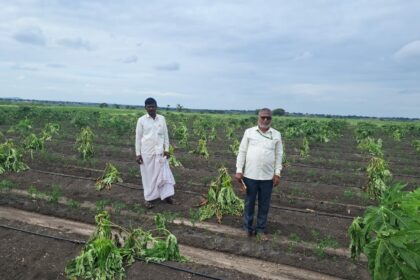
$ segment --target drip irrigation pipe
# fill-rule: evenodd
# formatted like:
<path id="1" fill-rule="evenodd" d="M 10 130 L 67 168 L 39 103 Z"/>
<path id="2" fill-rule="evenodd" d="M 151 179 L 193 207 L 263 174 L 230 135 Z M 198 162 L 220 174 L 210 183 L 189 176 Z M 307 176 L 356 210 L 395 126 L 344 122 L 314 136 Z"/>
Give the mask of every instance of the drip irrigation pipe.
<path id="1" fill-rule="evenodd" d="M 85 241 L 75 240 L 59 237 L 41 233 L 34 232 L 6 225 L 4 225 L 0 224 L 0 227 L 8 229 L 25 233 L 33 235 L 57 240 L 62 241 L 71 242 L 71 243 L 84 245 L 88 242 Z M 215 277 L 205 274 L 186 269 L 181 268 L 171 265 L 163 263 L 161 263 L 153 261 L 148 261 L 148 263 L 152 263 L 156 265 L 169 268 L 176 271 L 188 273 L 194 275 L 195 275 L 209 279 L 218 280 L 223 280 L 225 279 Z M 137 261 L 144 261 L 143 259 L 135 257 Z"/>
<path id="2" fill-rule="evenodd" d="M 270 208 L 281 210 L 283 210 L 293 212 L 297 212 L 309 214 L 314 214 L 314 215 L 331 217 L 347 219 L 353 219 L 356 217 L 337 214 L 335 214 L 323 212 L 319 212 L 314 210 L 312 211 L 304 209 L 293 208 L 287 207 L 282 206 L 270 205 Z M 31 169 L 33 171 L 45 174 L 49 174 L 59 176 L 74 178 L 79 179 L 89 180 L 93 180 L 95 179 L 65 174 L 53 172 Z M 119 183 L 116 183 L 112 185 L 117 185 L 124 188 L 127 188 L 140 191 L 144 189 L 142 188 L 133 187 Z M 180 192 L 196 195 L 202 195 L 201 193 L 192 191 L 182 190 L 177 190 Z"/>

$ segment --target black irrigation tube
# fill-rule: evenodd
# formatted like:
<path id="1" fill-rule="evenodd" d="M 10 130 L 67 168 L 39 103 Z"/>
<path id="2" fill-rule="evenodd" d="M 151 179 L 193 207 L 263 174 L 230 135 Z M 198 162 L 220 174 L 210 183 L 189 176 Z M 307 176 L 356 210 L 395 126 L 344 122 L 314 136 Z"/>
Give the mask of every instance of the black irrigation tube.
<path id="1" fill-rule="evenodd" d="M 329 170 L 340 171 L 341 170 L 332 167 L 325 167 L 313 166 L 301 163 L 292 163 L 291 166 L 295 166 L 307 168 L 322 169 Z M 420 176 L 416 175 L 406 174 L 393 173 L 394 176 L 401 177 L 416 178 L 420 178 Z M 366 173 L 355 170 L 349 170 L 341 169 L 342 172 L 343 171 L 347 171 L 355 173 L 358 175 L 363 175 Z"/>
<path id="2" fill-rule="evenodd" d="M 25 233 L 37 236 L 63 241 L 69 242 L 77 244 L 84 245 L 88 242 L 85 241 L 75 240 L 54 236 L 30 231 L 6 225 L 0 224 L 0 227 Z M 166 267 L 174 270 L 177 271 L 183 272 L 202 277 L 215 280 L 224 280 L 224 279 L 197 272 L 191 271 L 193 270 L 185 269 L 181 268 L 167 264 L 153 261 L 147 261 L 156 265 Z M 141 259 L 136 257 L 134 258 L 138 261 L 145 261 Z"/>
<path id="3" fill-rule="evenodd" d="M 286 207 L 281 206 L 271 205 L 270 208 L 281 210 L 286 210 L 286 211 L 303 213 L 308 214 L 315 214 L 313 215 L 332 217 L 347 219 L 354 219 L 354 217 L 352 216 L 348 216 L 339 214 L 335 214 L 323 212 L 313 211 L 302 209 Z M 34 169 L 30 169 L 36 172 L 60 176 L 86 180 L 90 180 L 91 181 L 95 179 L 78 176 L 59 173 L 39 170 Z M 116 183 L 113 185 L 117 185 L 124 188 L 127 188 L 135 190 L 143 190 L 142 188 L 138 188 L 129 186 L 119 183 Z M 202 195 L 198 192 L 182 190 L 179 190 L 177 191 L 195 195 Z"/>

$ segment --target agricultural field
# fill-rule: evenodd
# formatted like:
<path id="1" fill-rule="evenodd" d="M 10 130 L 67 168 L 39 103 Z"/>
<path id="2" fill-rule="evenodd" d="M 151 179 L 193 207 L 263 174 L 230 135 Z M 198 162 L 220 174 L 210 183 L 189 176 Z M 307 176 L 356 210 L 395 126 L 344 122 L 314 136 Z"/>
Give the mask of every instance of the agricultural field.
<path id="1" fill-rule="evenodd" d="M 386 279 L 371 276 L 368 266 L 374 265 L 370 254 L 351 259 L 362 249 L 354 244 L 362 239 L 359 232 L 367 228 L 368 220 L 359 223 L 360 228 L 352 221 L 358 216 L 363 217 L 366 208 L 377 209 L 381 196 L 388 195 L 388 189 L 401 183 L 406 185 L 403 191 L 418 196 L 401 198 L 410 205 L 410 213 L 419 214 L 420 158 L 420 122 L 403 122 L 286 117 L 274 117 L 272 126 L 283 134 L 284 158 L 280 187 L 274 188 L 268 222 L 268 242 L 257 237 L 249 238 L 242 233 L 242 216 L 220 213 L 209 206 L 204 212 L 202 204 L 211 201 L 208 189 L 229 188 L 242 200 L 244 196 L 236 182 L 217 181 L 234 175 L 237 149 L 245 129 L 256 125 L 256 115 L 232 115 L 158 111 L 166 117 L 171 145 L 172 169 L 176 181 L 174 205 L 156 201 L 154 209 L 146 209 L 143 205 L 143 195 L 138 165 L 135 160 L 134 133 L 137 118 L 144 114 L 144 110 L 135 110 L 62 106 L 0 105 L 0 235 L 3 241 L 1 246 L 0 279 L 66 279 L 65 268 L 80 252 L 95 228 L 95 216 L 106 211 L 114 223 L 126 229 L 140 228 L 152 232 L 158 224 L 155 219 L 165 220 L 165 226 L 177 239 L 181 255 L 185 255 L 189 261 L 178 258 L 163 262 L 154 259 L 149 263 L 137 259 L 126 271 L 127 279 L 310 279 Z M 405 240 L 415 248 L 399 255 L 405 275 L 413 275 L 420 270 L 420 253 L 418 239 Z M 384 273 L 391 267 L 377 266 L 377 274 Z M 383 253 L 383 265 L 388 264 L 390 256 Z M 415 260 L 407 263 L 405 256 Z M 391 279 L 420 279 L 395 277 Z M 414 227 L 419 225 L 416 219 Z"/>

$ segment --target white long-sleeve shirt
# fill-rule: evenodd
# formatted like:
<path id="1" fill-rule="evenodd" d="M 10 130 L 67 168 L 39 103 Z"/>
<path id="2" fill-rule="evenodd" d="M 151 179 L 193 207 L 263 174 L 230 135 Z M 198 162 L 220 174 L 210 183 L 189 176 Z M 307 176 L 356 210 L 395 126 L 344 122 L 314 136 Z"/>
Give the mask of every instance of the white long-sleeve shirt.
<path id="1" fill-rule="evenodd" d="M 246 130 L 243 137 L 240 145 L 236 163 L 237 173 L 243 173 L 244 177 L 256 180 L 271 180 L 275 174 L 279 176 L 282 169 L 282 160 L 283 150 L 281 136 L 280 132 L 272 128 L 264 133 L 256 126 Z"/>
<path id="2" fill-rule="evenodd" d="M 157 114 L 155 120 L 147 114 L 139 118 L 137 122 L 136 131 L 136 138 L 135 142 L 136 154 L 137 156 L 142 155 L 146 155 L 161 154 L 165 151 L 169 151 L 169 140 L 167 127 L 166 122 L 164 116 Z"/>

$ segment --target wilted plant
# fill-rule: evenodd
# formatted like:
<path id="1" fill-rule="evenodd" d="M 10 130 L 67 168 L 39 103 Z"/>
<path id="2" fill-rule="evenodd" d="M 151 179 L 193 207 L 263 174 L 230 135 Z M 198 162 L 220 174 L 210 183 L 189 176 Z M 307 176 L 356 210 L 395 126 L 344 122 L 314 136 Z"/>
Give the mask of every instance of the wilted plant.
<path id="1" fill-rule="evenodd" d="M 43 141 L 51 141 L 53 136 L 56 135 L 58 135 L 58 133 L 60 129 L 60 125 L 55 123 L 47 123 L 43 129 L 41 139 L 43 139 Z"/>
<path id="2" fill-rule="evenodd" d="M 300 156 L 303 157 L 307 157 L 309 153 L 310 148 L 309 146 L 309 142 L 307 138 L 308 137 L 304 137 L 302 141 L 302 146 L 300 148 Z"/>
<path id="3" fill-rule="evenodd" d="M 194 150 L 189 152 L 192 153 L 197 154 L 202 156 L 206 159 L 210 158 L 209 157 L 209 155 L 207 147 L 207 143 L 206 139 L 202 138 L 203 139 L 199 139 L 197 148 Z"/>
<path id="4" fill-rule="evenodd" d="M 379 139 L 376 141 L 371 137 L 367 137 L 359 141 L 358 148 L 359 149 L 364 152 L 367 152 L 372 155 L 378 157 L 383 157 L 382 145 L 382 141 L 383 140 Z"/>
<path id="5" fill-rule="evenodd" d="M 147 262 L 152 261 L 158 262 L 165 261 L 179 261 L 183 262 L 188 260 L 180 254 L 177 240 L 175 236 L 165 228 L 165 221 L 159 218 L 155 218 L 158 235 L 153 237 L 152 231 L 146 231 L 140 228 L 135 229 L 131 231 L 111 222 L 107 212 L 100 212 L 95 218 L 97 226 L 94 233 L 79 255 L 66 266 L 65 271 L 66 275 L 71 279 L 81 278 L 90 279 L 121 279 L 125 278 L 125 268 L 133 263 L 135 258 L 139 258 Z M 113 229 L 120 233 L 113 236 Z"/>
<path id="6" fill-rule="evenodd" d="M 20 134 L 21 135 L 26 135 L 31 131 L 33 124 L 32 126 L 32 121 L 26 118 L 24 119 L 19 121 L 18 124 L 15 125 L 9 129 L 9 132 L 16 132 Z"/>
<path id="7" fill-rule="evenodd" d="M 379 157 L 372 157 L 369 162 L 367 168 L 368 182 L 364 188 L 365 191 L 371 199 L 375 199 L 381 196 L 382 193 L 387 189 L 387 185 L 392 177 L 392 175 L 388 168 L 388 165 L 385 160 Z"/>
<path id="8" fill-rule="evenodd" d="M 104 172 L 102 176 L 96 180 L 95 186 L 97 190 L 101 190 L 106 187 L 108 190 L 110 189 L 112 184 L 115 183 L 119 182 L 119 183 L 123 182 L 123 181 L 118 170 L 111 163 L 107 163 Z"/>
<path id="9" fill-rule="evenodd" d="M 218 171 L 219 175 L 215 181 L 211 182 L 206 199 L 201 203 L 200 214 L 200 220 L 204 220 L 210 218 L 215 215 L 220 224 L 223 216 L 224 215 L 235 215 L 239 216 L 242 215 L 244 208 L 244 201 L 235 195 L 232 185 L 232 179 L 229 174 L 225 167 L 221 167 Z"/>
<path id="10" fill-rule="evenodd" d="M 23 145 L 25 149 L 30 151 L 31 159 L 33 159 L 33 152 L 39 150 L 43 150 L 44 148 L 44 141 L 42 138 L 38 138 L 34 133 L 30 133 L 25 139 Z"/>
<path id="11" fill-rule="evenodd" d="M 26 164 L 22 162 L 22 155 L 20 151 L 16 148 L 12 140 L 9 140 L 0 145 L 0 174 L 2 174 L 6 172 L 6 171 L 19 172 L 25 170 L 29 168 Z"/>
<path id="12" fill-rule="evenodd" d="M 227 126 L 226 127 L 226 136 L 230 141 L 234 136 L 234 129 L 229 125 Z"/>
<path id="13" fill-rule="evenodd" d="M 212 141 L 216 139 L 217 137 L 217 133 L 215 127 L 212 127 L 210 132 L 208 136 L 208 140 Z"/>
<path id="14" fill-rule="evenodd" d="M 420 140 L 413 140 L 412 143 L 413 146 L 417 152 L 420 152 Z"/>
<path id="15" fill-rule="evenodd" d="M 179 138 L 179 144 L 180 144 L 185 147 L 188 147 L 188 139 L 189 135 L 188 133 L 188 129 L 184 123 L 183 123 L 177 127 L 175 131 L 175 135 L 178 140 Z"/>
<path id="16" fill-rule="evenodd" d="M 85 160 L 92 158 L 94 154 L 93 143 L 93 141 L 94 135 L 92 131 L 89 127 L 84 127 L 86 128 L 82 128 L 76 140 L 76 144 L 78 152 L 79 152 L 82 159 Z"/>
<path id="17" fill-rule="evenodd" d="M 169 156 L 170 154 L 169 161 L 169 165 L 173 167 L 182 167 L 182 163 L 178 160 L 176 158 L 174 154 L 174 148 L 171 144 L 169 147 Z"/>
<path id="18" fill-rule="evenodd" d="M 230 146 L 229 146 L 232 153 L 236 156 L 238 155 L 239 151 L 240 142 L 235 138 Z"/>

